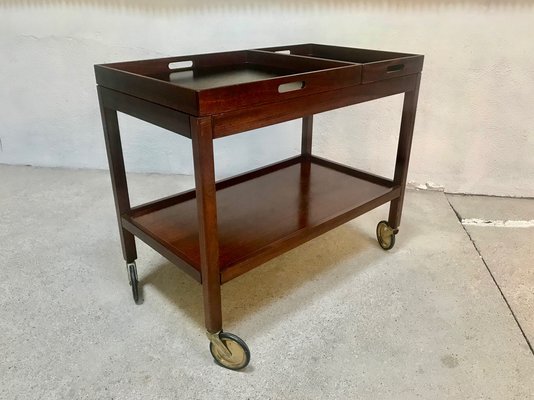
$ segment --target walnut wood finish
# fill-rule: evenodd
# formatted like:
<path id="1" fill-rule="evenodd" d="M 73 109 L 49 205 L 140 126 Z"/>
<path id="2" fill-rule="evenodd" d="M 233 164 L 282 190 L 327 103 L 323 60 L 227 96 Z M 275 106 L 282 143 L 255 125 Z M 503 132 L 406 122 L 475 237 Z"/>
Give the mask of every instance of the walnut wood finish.
<path id="1" fill-rule="evenodd" d="M 399 185 L 401 189 L 400 196 L 391 202 L 388 220 L 389 225 L 394 229 L 398 228 L 400 224 L 405 190 L 406 186 L 410 154 L 418 99 L 420 80 L 421 75 L 417 74 L 415 88 L 411 91 L 405 93 L 398 144 L 395 168 L 394 177 L 395 184 Z"/>
<path id="2" fill-rule="evenodd" d="M 315 44 L 305 44 L 301 45 L 280 46 L 259 50 L 280 51 L 288 51 L 293 55 L 303 55 L 315 58 L 329 59 L 363 64 L 361 80 L 362 83 L 368 83 L 391 78 L 418 73 L 422 70 L 423 62 L 423 56 L 419 55 L 382 51 Z"/>
<path id="3" fill-rule="evenodd" d="M 96 65 L 95 72 L 98 84 L 137 97 L 196 116 L 206 116 L 256 104 L 278 101 L 356 84 L 361 80 L 361 65 L 337 61 L 287 56 L 273 53 L 252 51 L 221 53 L 132 62 Z M 233 76 L 241 72 L 247 77 L 257 71 L 269 71 L 274 74 L 268 79 L 259 78 L 253 82 L 245 81 L 240 84 L 230 84 L 218 83 L 217 87 L 196 89 L 193 82 L 204 79 L 208 76 L 220 75 L 230 70 L 234 72 Z M 171 72 L 191 71 L 190 85 L 182 86 L 172 83 Z M 302 89 L 279 93 L 279 85 L 293 82 L 302 82 Z M 193 66 L 188 69 L 171 70 L 168 63 L 189 60 L 193 62 Z"/>
<path id="4" fill-rule="evenodd" d="M 310 114 L 315 114 L 343 107 L 414 90 L 417 82 L 417 75 L 409 75 L 401 77 L 373 83 L 352 86 L 336 90 L 318 93 L 293 99 L 289 99 L 270 104 L 262 104 L 214 115 L 213 120 L 214 137 L 219 138 L 254 129 L 303 117 Z"/>
<path id="5" fill-rule="evenodd" d="M 302 155 L 306 155 L 310 156 L 312 153 L 312 142 L 313 120 L 313 115 L 309 115 L 304 117 L 303 116 L 302 127 L 301 152 Z"/>
<path id="6" fill-rule="evenodd" d="M 306 241 L 331 228 L 398 196 L 401 188 L 386 180 L 379 180 L 375 177 L 323 159 L 303 156 L 268 167 L 270 172 L 266 173 L 261 170 L 248 174 L 245 179 L 232 178 L 227 184 L 216 187 L 216 209 L 209 209 L 206 213 L 212 219 L 211 226 L 215 230 L 213 219 L 217 219 L 216 224 L 217 234 L 210 232 L 218 241 L 218 270 L 222 275 L 221 280 L 226 281 L 288 249 Z M 195 213 L 199 199 L 187 194 L 177 196 L 170 201 L 164 199 L 165 207 L 152 202 L 149 211 L 145 208 L 132 213 L 130 221 L 151 236 L 166 243 L 167 248 L 197 270 L 202 270 L 204 264 L 201 251 L 204 246 L 199 246 L 200 228 Z M 216 258 L 216 251 L 212 249 L 210 254 Z"/>
<path id="7" fill-rule="evenodd" d="M 130 212 L 130 204 L 122 150 L 118 120 L 116 110 L 106 107 L 105 93 L 103 88 L 97 87 L 105 141 L 115 204 L 123 255 L 126 262 L 133 262 L 137 257 L 135 241 L 134 235 L 122 227 L 121 215 Z"/>
<path id="8" fill-rule="evenodd" d="M 239 174 L 216 182 L 216 190 L 220 190 L 256 177 L 261 176 L 300 162 L 300 156 L 295 156 L 275 163 Z M 181 193 L 168 196 L 164 198 L 145 203 L 131 208 L 131 215 L 137 217 L 154 211 L 163 208 L 185 201 L 195 198 L 196 194 L 196 189 L 188 190 Z"/>
<path id="9" fill-rule="evenodd" d="M 389 224 L 396 230 L 400 223 L 415 117 L 423 56 L 310 44 L 262 49 L 167 58 L 95 66 L 104 132 L 124 258 L 128 263 L 136 260 L 135 235 L 202 283 L 206 329 L 213 333 L 222 330 L 221 285 L 280 254 L 382 204 L 390 202 Z M 313 114 L 404 92 L 404 100 L 394 179 L 389 179 L 312 155 Z M 130 207 L 117 115 L 118 110 L 192 139 L 196 188 L 134 207 Z M 217 138 L 302 117 L 301 155 L 215 182 L 213 141 Z M 297 82 L 296 90 L 280 91 L 280 84 Z M 170 62 L 191 61 L 192 67 L 170 67 Z M 278 54 L 277 50 L 290 50 L 291 54 Z"/>
<path id="10" fill-rule="evenodd" d="M 197 242 L 196 247 L 200 254 L 200 262 L 203 291 L 205 321 L 207 330 L 213 334 L 222 330 L 221 298 L 220 281 L 219 241 L 218 232 L 215 175 L 211 118 L 197 118 L 191 117 L 191 128 L 196 190 L 196 205 L 198 221 L 198 228 L 194 235 Z"/>
<path id="11" fill-rule="evenodd" d="M 165 107 L 160 106 L 145 100 L 141 99 L 99 86 L 99 90 L 106 95 L 102 97 L 102 105 L 108 109 L 115 110 L 135 117 L 186 137 L 190 137 L 190 115 Z"/>

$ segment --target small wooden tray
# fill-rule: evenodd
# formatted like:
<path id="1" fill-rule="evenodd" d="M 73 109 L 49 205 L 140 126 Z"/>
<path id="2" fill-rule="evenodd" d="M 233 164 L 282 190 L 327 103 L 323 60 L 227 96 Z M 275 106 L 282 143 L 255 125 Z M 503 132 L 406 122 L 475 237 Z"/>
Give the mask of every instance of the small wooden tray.
<path id="1" fill-rule="evenodd" d="M 422 70 L 424 56 L 420 55 L 354 48 L 316 44 L 301 44 L 299 45 L 280 46 L 261 49 L 267 51 L 272 51 L 276 53 L 307 56 L 317 58 L 335 60 L 361 64 L 362 68 L 361 83 L 367 83 L 417 73 Z"/>
<path id="2" fill-rule="evenodd" d="M 229 52 L 186 56 L 99 65 L 95 65 L 96 80 L 99 85 L 128 94 L 196 116 L 211 115 L 259 104 L 276 102 L 309 94 L 342 88 L 360 83 L 361 65 L 340 61 L 320 59 L 255 50 L 245 50 Z"/>

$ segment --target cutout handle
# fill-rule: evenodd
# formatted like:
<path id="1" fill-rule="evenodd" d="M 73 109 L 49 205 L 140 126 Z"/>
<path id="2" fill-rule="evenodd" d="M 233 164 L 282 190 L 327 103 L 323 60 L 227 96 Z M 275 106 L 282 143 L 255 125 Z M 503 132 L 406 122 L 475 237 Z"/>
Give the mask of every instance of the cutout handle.
<path id="1" fill-rule="evenodd" d="M 305 82 L 303 81 L 295 81 L 297 82 L 292 82 L 281 84 L 278 87 L 278 91 L 279 93 L 283 93 L 293 91 L 300 90 L 305 87 Z"/>
<path id="2" fill-rule="evenodd" d="M 291 51 L 287 49 L 288 50 L 279 50 L 275 51 L 275 53 L 284 54 L 291 54 Z"/>
<path id="3" fill-rule="evenodd" d="M 394 64 L 396 65 L 391 65 L 387 67 L 387 71 L 388 73 L 397 72 L 403 70 L 405 66 L 404 64 Z"/>
<path id="4" fill-rule="evenodd" d="M 172 70 L 188 68 L 191 68 L 193 64 L 193 62 L 191 61 L 175 61 L 177 62 L 172 62 L 168 64 L 169 69 Z"/>

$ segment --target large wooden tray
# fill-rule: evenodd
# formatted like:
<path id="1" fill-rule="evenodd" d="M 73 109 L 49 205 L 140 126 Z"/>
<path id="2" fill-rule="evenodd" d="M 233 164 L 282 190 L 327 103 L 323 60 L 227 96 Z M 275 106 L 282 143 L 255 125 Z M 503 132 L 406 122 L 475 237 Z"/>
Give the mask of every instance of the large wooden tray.
<path id="1" fill-rule="evenodd" d="M 302 96 L 329 91 L 387 78 L 420 72 L 422 65 L 422 56 L 310 44 L 237 51 L 95 65 L 96 80 L 99 85 L 196 116 L 214 115 L 262 104 L 275 103 Z"/>
<path id="2" fill-rule="evenodd" d="M 95 66 L 96 79 L 99 85 L 154 102 L 196 116 L 202 116 L 220 113 L 257 104 L 274 102 L 303 95 L 335 89 L 360 82 L 361 66 L 343 62 L 280 54 L 270 52 L 245 50 L 238 51 L 118 63 Z"/>

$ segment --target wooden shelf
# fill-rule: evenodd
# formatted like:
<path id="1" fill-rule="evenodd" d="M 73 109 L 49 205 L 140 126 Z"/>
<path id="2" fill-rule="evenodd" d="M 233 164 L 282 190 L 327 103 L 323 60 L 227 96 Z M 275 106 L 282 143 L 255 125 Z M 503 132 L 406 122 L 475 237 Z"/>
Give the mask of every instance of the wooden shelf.
<path id="1" fill-rule="evenodd" d="M 252 171 L 217 183 L 217 217 L 221 282 L 227 281 L 282 253 L 388 201 L 399 196 L 400 187 L 393 185 L 392 181 L 313 156 L 300 156 Z M 139 237 L 175 263 L 179 259 L 186 263 L 185 269 L 200 281 L 200 263 L 198 221 L 195 192 L 192 190 L 134 208 L 129 214 L 122 217 L 123 226 Z"/>

